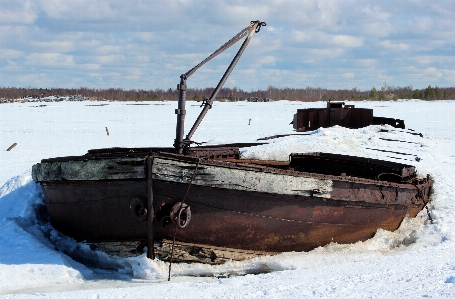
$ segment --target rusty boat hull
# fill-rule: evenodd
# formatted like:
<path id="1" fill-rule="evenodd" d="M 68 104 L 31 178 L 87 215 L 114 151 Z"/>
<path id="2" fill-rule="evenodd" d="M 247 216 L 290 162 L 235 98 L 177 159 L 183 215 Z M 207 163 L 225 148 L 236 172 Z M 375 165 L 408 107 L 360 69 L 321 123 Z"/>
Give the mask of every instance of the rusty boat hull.
<path id="1" fill-rule="evenodd" d="M 155 240 L 171 239 L 175 236 L 177 241 L 210 246 L 267 252 L 306 251 L 334 242 L 347 244 L 369 239 L 380 229 L 395 231 L 406 216 L 414 217 L 429 201 L 432 183 L 429 177 L 419 179 L 413 176 L 413 167 L 394 163 L 361 158 L 326 154 L 293 154 L 289 162 L 238 160 L 238 148 L 215 147 L 196 150 L 189 155 L 180 155 L 157 149 L 140 150 L 120 149 L 107 151 L 97 150 L 80 157 L 59 158 L 44 160 L 33 168 L 33 178 L 41 184 L 52 225 L 64 234 L 79 240 L 86 240 L 91 242 L 147 240 L 152 229 Z M 357 173 L 363 166 L 380 171 L 398 171 L 387 180 L 361 177 Z M 179 225 L 179 218 L 173 214 L 184 202 L 190 213 L 185 214 L 184 225 Z M 147 210 L 152 210 L 146 205 L 153 197 L 153 220 L 150 226 Z M 335 167 L 324 167 L 325 163 Z"/>

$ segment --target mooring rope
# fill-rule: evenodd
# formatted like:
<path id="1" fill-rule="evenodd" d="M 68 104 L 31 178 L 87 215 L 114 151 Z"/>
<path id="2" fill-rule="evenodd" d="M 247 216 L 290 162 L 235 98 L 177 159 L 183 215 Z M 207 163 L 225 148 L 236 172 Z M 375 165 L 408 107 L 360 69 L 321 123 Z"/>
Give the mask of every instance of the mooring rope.
<path id="1" fill-rule="evenodd" d="M 430 213 L 430 211 L 427 204 L 426 206 L 425 206 L 425 207 L 427 211 L 427 215 L 429 220 L 431 224 L 434 224 L 432 217 Z"/>
<path id="2" fill-rule="evenodd" d="M 197 162 L 197 163 L 191 178 L 188 184 L 188 185 L 184 198 L 183 198 L 179 208 L 179 211 L 183 206 L 184 202 L 189 192 L 192 182 L 194 178 L 200 162 L 200 160 L 198 157 Z M 170 281 L 171 273 L 171 269 L 172 265 L 174 248 L 176 235 L 177 229 L 177 223 L 175 223 L 173 240 L 172 244 L 171 251 L 169 266 L 168 281 Z M 178 222 L 181 219 L 177 219 Z"/>

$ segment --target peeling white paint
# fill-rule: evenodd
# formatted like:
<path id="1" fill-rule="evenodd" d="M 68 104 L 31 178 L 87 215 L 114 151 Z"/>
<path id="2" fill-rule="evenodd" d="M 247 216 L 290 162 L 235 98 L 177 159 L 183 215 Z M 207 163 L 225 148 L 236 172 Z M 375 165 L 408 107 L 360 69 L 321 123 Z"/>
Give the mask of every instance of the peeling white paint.
<path id="1" fill-rule="evenodd" d="M 333 184 L 332 180 L 312 178 L 282 174 L 270 173 L 252 170 L 246 170 L 207 165 L 200 165 L 197 169 L 192 184 L 195 185 L 240 190 L 282 194 L 310 196 L 329 198 Z M 196 166 L 195 164 L 172 160 L 159 158 L 155 158 L 152 169 L 153 179 L 188 184 L 190 181 Z"/>

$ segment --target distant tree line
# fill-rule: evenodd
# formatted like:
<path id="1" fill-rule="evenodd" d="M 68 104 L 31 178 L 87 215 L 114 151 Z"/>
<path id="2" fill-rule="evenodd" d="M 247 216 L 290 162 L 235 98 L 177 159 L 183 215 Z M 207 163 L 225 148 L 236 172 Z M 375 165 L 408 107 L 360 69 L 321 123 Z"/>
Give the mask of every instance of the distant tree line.
<path id="1" fill-rule="evenodd" d="M 271 100 L 279 100 L 302 101 L 308 102 L 315 101 L 334 101 L 383 100 L 411 99 L 434 100 L 440 100 L 455 99 L 455 87 L 443 88 L 429 86 L 425 89 L 412 89 L 412 86 L 402 87 L 393 87 L 385 85 L 378 90 L 375 86 L 371 90 L 363 91 L 356 88 L 332 90 L 328 89 L 308 87 L 304 88 L 279 88 L 270 86 L 265 90 L 258 90 L 246 91 L 236 88 L 223 88 L 218 95 L 218 100 L 229 101 L 242 101 L 250 97 L 255 97 L 268 98 Z M 57 96 L 61 97 L 75 95 L 79 95 L 96 100 L 131 101 L 178 101 L 178 90 L 169 88 L 168 90 L 159 89 L 151 90 L 134 89 L 130 90 L 126 90 L 119 88 L 114 88 L 104 89 L 83 87 L 79 88 L 30 88 L 2 87 L 0 90 L 0 98 L 8 100 L 30 97 L 39 98 L 50 96 Z M 189 88 L 187 91 L 187 100 L 201 101 L 209 98 L 214 89 L 210 88 L 198 89 L 200 88 Z"/>
<path id="2" fill-rule="evenodd" d="M 455 99 L 455 87 L 443 88 L 433 87 L 430 85 L 425 89 L 418 89 L 412 90 L 412 86 L 402 87 L 388 87 L 384 86 L 378 91 L 374 86 L 368 94 L 368 99 L 375 100 L 386 100 L 409 99 L 434 100 L 440 100 Z"/>

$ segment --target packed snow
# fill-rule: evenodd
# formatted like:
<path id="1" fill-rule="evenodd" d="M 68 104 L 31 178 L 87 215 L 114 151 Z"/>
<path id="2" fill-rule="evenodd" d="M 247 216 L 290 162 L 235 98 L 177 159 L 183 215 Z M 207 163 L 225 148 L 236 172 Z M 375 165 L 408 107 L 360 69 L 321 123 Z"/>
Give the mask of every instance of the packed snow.
<path id="1" fill-rule="evenodd" d="M 145 253 L 136 257 L 122 258 L 91 250 L 86 243 L 78 243 L 54 230 L 43 213 L 43 196 L 40 186 L 31 179 L 31 166 L 45 158 L 80 155 L 92 148 L 172 146 L 175 136 L 175 102 L 58 102 L 0 104 L 0 242 L 0 298 L 32 298 L 36 297 L 63 298 L 184 298 L 343 297 L 374 298 L 407 297 L 455 297 L 455 204 L 453 199 L 455 175 L 455 101 L 427 101 L 411 100 L 391 102 L 354 102 L 357 108 L 374 108 L 374 115 L 404 119 L 407 129 L 398 129 L 388 126 L 371 126 L 359 129 L 349 129 L 340 127 L 322 128 L 312 132 L 296 133 L 289 124 L 298 108 L 325 107 L 325 102 L 305 103 L 284 101 L 263 103 L 236 102 L 232 103 L 216 102 L 193 137 L 194 141 L 215 144 L 238 142 L 255 142 L 259 138 L 275 135 L 300 134 L 266 140 L 264 145 L 242 149 L 242 158 L 287 160 L 290 153 L 321 151 L 382 159 L 416 166 L 419 176 L 429 174 L 435 179 L 434 192 L 429 208 L 434 224 L 430 223 L 426 209 L 413 219 L 406 218 L 396 232 L 379 230 L 372 239 L 354 244 L 332 244 L 307 252 L 292 252 L 260 257 L 240 262 L 233 261 L 218 266 L 179 263 L 173 265 L 171 282 L 167 281 L 168 264 L 164 261 L 147 259 Z M 201 103 L 187 102 L 187 131 L 199 113 Z M 14 142 L 18 145 L 11 150 L 6 151 Z"/>

